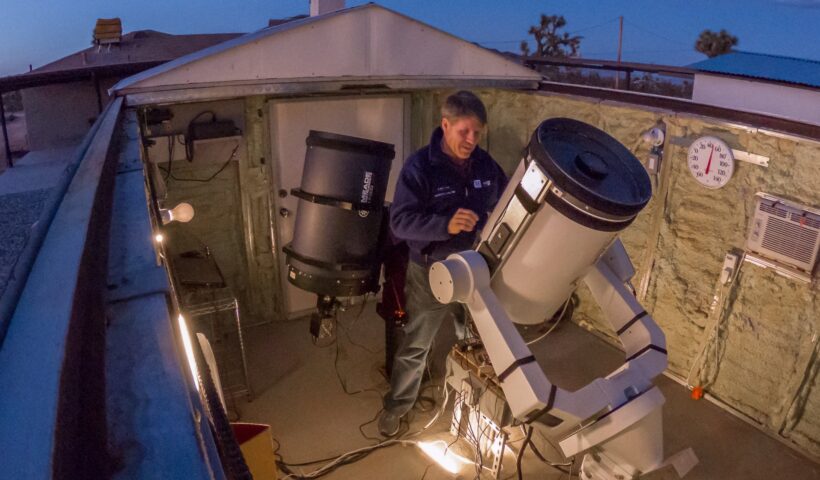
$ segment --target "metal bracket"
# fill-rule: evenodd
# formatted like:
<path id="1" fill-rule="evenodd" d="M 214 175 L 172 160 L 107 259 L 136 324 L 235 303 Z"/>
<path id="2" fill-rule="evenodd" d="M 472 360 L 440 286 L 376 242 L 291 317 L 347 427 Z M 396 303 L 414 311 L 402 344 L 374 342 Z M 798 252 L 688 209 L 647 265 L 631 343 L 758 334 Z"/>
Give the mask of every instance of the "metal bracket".
<path id="1" fill-rule="evenodd" d="M 732 152 L 734 159 L 763 167 L 768 167 L 769 165 L 770 158 L 765 156 L 742 150 L 732 147 L 731 142 L 728 142 L 732 148 Z M 687 148 L 700 136 L 688 136 L 684 137 L 670 137 L 669 141 L 671 144 Z"/>

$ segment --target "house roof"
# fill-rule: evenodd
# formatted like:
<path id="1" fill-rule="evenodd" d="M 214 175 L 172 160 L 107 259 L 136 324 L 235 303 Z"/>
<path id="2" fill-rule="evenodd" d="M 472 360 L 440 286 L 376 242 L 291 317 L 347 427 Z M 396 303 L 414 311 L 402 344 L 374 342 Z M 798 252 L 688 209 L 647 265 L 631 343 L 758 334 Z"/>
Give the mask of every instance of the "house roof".
<path id="1" fill-rule="evenodd" d="M 131 101 L 136 93 L 165 92 L 164 101 L 174 96 L 166 92 L 196 89 L 196 95 L 204 95 L 207 90 L 240 85 L 246 92 L 269 93 L 277 90 L 270 85 L 307 85 L 341 81 L 356 85 L 372 82 L 391 87 L 401 84 L 443 81 L 464 82 L 503 82 L 533 85 L 541 79 L 540 74 L 502 56 L 399 13 L 371 3 L 269 27 L 176 59 L 123 80 L 112 88 L 120 94 L 128 94 Z"/>
<path id="2" fill-rule="evenodd" d="M 820 88 L 820 61 L 738 51 L 728 53 L 689 65 L 689 67 L 699 71 L 727 75 L 753 78 Z"/>
<path id="3" fill-rule="evenodd" d="M 0 78 L 0 90 L 5 91 L 31 87 L 40 85 L 70 81 L 86 78 L 93 74 L 102 75 L 130 75 L 166 62 L 173 59 L 240 36 L 239 33 L 176 35 L 150 30 L 140 30 L 125 34 L 119 44 L 108 46 L 92 46 L 45 65 L 26 73 Z"/>
<path id="4" fill-rule="evenodd" d="M 121 42 L 116 45 L 98 47 L 92 46 L 33 70 L 23 75 L 34 75 L 43 73 L 81 69 L 92 66 L 109 66 L 136 63 L 157 62 L 166 62 L 179 57 L 234 38 L 241 36 L 241 33 L 205 34 L 175 35 L 152 30 L 139 30 L 123 35 Z"/>

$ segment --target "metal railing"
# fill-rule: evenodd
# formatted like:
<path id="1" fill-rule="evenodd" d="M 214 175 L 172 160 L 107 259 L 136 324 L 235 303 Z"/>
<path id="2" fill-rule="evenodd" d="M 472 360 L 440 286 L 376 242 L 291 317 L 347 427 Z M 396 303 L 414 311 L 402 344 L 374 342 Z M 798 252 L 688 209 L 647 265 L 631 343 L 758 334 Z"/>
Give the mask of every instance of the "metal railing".
<path id="1" fill-rule="evenodd" d="M 525 65 L 541 73 L 547 81 L 582 85 L 645 93 L 687 99 L 691 99 L 695 70 L 683 67 L 574 58 L 552 57 L 527 57 L 523 59 Z"/>
<path id="2" fill-rule="evenodd" d="M 17 269 L 14 289 L 4 300 L 4 311 L 14 313 L 3 319 L 6 331 L 0 350 L 0 449 L 3 453 L 3 473 L 13 478 L 68 478 L 79 472 L 91 472 L 106 465 L 104 455 L 87 455 L 82 452 L 104 452 L 106 448 L 105 406 L 104 360 L 105 338 L 105 315 L 101 292 L 105 291 L 105 269 L 107 262 L 107 233 L 115 169 L 112 154 L 114 133 L 119 121 L 122 100 L 114 100 L 95 124 L 77 154 L 77 159 L 62 180 L 36 229 L 34 237 Z"/>
<path id="3" fill-rule="evenodd" d="M 0 344 L 0 453 L 3 478 L 94 478 L 115 473 L 122 478 L 225 478 L 202 402 L 185 365 L 179 329 L 171 313 L 165 267 L 156 264 L 138 139 L 128 135 L 137 131 L 133 113 L 123 111 L 123 98 L 113 99 L 90 131 L 37 226 L 37 235 L 20 266 L 13 293 L 3 299 L 5 336 Z"/>

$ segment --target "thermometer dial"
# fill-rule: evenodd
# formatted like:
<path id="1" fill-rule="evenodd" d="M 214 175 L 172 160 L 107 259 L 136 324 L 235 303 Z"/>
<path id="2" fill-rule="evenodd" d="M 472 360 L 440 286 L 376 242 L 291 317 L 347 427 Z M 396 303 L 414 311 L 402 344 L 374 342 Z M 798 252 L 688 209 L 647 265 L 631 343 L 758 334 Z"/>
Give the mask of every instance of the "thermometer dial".
<path id="1" fill-rule="evenodd" d="M 721 139 L 711 136 L 705 136 L 697 139 L 690 146 L 687 159 L 688 167 L 694 178 L 705 187 L 715 189 L 725 186 L 732 177 L 734 169 L 734 160 L 731 148 Z"/>

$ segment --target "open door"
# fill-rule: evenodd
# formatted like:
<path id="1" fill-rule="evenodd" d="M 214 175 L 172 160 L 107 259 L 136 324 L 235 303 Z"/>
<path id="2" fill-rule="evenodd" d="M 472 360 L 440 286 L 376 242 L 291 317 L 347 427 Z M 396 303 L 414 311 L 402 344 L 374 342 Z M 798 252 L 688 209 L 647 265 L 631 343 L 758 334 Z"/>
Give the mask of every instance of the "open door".
<path id="1" fill-rule="evenodd" d="M 409 138 L 409 98 L 405 96 L 381 97 L 327 98 L 271 101 L 269 107 L 271 150 L 275 162 L 273 170 L 275 177 L 271 183 L 276 204 L 277 246 L 279 258 L 281 281 L 284 290 L 285 310 L 289 318 L 300 316 L 315 308 L 317 296 L 293 286 L 286 280 L 287 269 L 282 248 L 292 240 L 297 204 L 297 198 L 290 194 L 291 189 L 300 187 L 306 148 L 305 141 L 311 129 L 365 138 L 395 145 L 396 156 L 392 166 L 385 201 L 392 201 L 397 178 L 407 153 Z"/>

